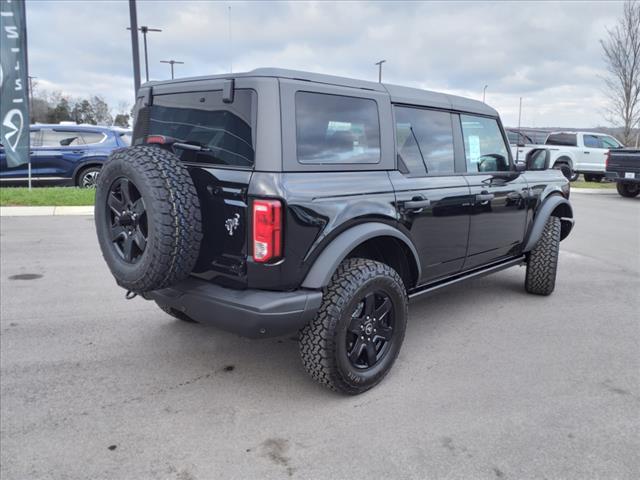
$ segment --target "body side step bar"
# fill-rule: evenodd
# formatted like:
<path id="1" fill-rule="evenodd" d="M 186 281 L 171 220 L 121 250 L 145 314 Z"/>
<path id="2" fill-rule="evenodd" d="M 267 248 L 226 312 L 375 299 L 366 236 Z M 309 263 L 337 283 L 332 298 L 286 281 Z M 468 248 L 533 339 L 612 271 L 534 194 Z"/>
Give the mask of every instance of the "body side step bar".
<path id="1" fill-rule="evenodd" d="M 523 255 L 518 257 L 490 265 L 490 266 L 461 273 L 454 277 L 435 283 L 417 287 L 409 292 L 409 298 L 411 299 L 424 294 L 433 292 L 445 287 L 467 280 L 484 276 L 514 266 L 522 264 L 525 259 L 525 255 Z"/>

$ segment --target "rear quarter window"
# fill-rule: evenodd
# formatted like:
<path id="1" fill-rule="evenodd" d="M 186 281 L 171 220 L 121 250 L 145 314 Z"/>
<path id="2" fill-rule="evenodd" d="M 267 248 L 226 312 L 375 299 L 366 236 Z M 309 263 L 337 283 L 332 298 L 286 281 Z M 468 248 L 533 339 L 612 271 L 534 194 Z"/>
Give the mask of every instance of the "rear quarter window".
<path id="1" fill-rule="evenodd" d="M 380 125 L 377 104 L 375 100 L 363 98 L 300 91 L 295 94 L 296 141 L 298 161 L 303 164 L 375 164 L 380 162 Z"/>

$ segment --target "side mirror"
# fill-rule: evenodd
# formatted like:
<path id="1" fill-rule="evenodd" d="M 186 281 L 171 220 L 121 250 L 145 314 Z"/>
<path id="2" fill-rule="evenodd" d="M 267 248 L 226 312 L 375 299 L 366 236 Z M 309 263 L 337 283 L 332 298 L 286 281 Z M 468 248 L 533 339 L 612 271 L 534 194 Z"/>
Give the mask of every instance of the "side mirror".
<path id="1" fill-rule="evenodd" d="M 521 143 L 516 144 L 518 145 L 516 146 L 520 148 L 525 147 L 525 144 L 520 142 Z"/>
<path id="2" fill-rule="evenodd" d="M 545 149 L 534 149 L 527 153 L 525 160 L 526 170 L 535 171 L 546 170 L 549 168 L 550 158 L 550 154 L 549 150 Z"/>

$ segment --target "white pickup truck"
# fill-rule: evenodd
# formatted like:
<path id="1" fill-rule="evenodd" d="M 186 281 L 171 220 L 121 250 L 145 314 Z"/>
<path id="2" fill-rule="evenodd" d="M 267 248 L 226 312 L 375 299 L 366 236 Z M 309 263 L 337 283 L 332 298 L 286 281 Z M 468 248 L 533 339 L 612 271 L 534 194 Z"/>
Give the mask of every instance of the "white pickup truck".
<path id="1" fill-rule="evenodd" d="M 550 165 L 554 168 L 568 167 L 571 171 L 571 181 L 577 180 L 579 174 L 583 174 L 586 181 L 601 181 L 605 176 L 605 166 L 606 155 L 609 150 L 623 148 L 622 144 L 613 137 L 607 134 L 592 132 L 567 132 L 560 131 L 550 133 L 543 145 L 550 150 Z M 511 144 L 512 153 L 514 158 L 524 159 L 528 151 L 534 148 L 540 148 L 541 145 L 521 142 L 526 140 L 527 136 L 518 136 L 518 144 Z"/>

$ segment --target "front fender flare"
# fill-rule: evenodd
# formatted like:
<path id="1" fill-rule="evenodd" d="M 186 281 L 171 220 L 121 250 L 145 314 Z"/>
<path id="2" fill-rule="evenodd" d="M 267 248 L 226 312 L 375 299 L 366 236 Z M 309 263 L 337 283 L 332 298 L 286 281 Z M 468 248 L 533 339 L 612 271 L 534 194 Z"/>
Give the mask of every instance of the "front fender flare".
<path id="1" fill-rule="evenodd" d="M 377 237 L 393 237 L 403 242 L 413 254 L 419 278 L 421 273 L 419 257 L 416 248 L 408 237 L 399 230 L 387 224 L 376 222 L 370 222 L 355 226 L 339 234 L 322 252 L 316 259 L 312 267 L 307 274 L 302 284 L 302 288 L 317 289 L 322 288 L 329 283 L 333 274 L 339 265 L 354 248 L 368 240 Z"/>
<path id="2" fill-rule="evenodd" d="M 562 223 L 562 239 L 566 238 L 573 227 L 574 221 L 572 208 L 568 200 L 560 195 L 552 195 L 546 199 L 538 208 L 534 218 L 533 223 L 526 240 L 525 246 L 523 250 L 524 253 L 531 251 L 535 246 L 542 235 L 546 223 L 549 217 L 553 215 L 556 210 L 561 214 L 555 216 L 559 216 Z"/>

